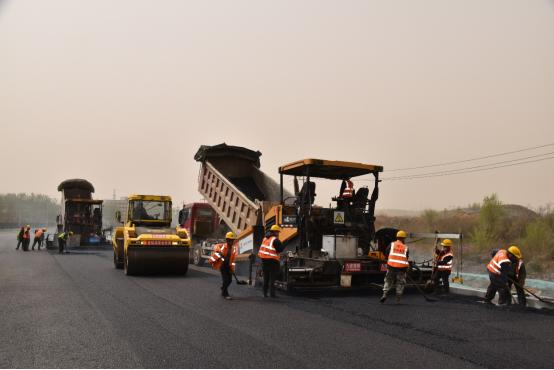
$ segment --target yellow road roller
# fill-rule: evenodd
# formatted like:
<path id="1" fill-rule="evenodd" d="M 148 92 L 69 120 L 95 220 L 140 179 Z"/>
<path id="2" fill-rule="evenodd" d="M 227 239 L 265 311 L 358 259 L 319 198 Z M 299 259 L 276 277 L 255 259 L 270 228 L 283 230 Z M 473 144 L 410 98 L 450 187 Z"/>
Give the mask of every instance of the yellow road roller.
<path id="1" fill-rule="evenodd" d="M 122 220 L 121 213 L 117 212 L 116 217 L 122 226 L 116 228 L 112 238 L 113 252 L 114 250 L 113 261 L 116 268 L 125 270 L 126 275 L 131 275 L 155 273 L 163 273 L 186 274 L 188 270 L 191 241 L 187 230 L 179 227 L 171 228 L 172 214 L 172 201 L 170 196 L 150 195 L 131 195 L 128 199 L 128 207 L 126 220 Z"/>

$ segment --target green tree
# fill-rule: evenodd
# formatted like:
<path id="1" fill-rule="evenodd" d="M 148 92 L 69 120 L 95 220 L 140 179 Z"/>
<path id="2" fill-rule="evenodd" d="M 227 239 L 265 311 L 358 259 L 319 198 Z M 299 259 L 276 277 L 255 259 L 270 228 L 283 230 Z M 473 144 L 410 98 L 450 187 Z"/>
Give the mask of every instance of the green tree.
<path id="1" fill-rule="evenodd" d="M 525 231 L 525 235 L 522 239 L 520 244 L 525 258 L 529 260 L 552 260 L 554 257 L 554 230 L 544 218 L 540 218 L 528 224 Z"/>
<path id="2" fill-rule="evenodd" d="M 481 252 L 493 247 L 498 247 L 497 243 L 501 240 L 503 240 L 502 233 L 506 215 L 501 203 L 496 194 L 493 194 L 484 198 L 483 203 L 480 209 L 479 217 L 479 221 L 471 234 L 471 238 Z"/>

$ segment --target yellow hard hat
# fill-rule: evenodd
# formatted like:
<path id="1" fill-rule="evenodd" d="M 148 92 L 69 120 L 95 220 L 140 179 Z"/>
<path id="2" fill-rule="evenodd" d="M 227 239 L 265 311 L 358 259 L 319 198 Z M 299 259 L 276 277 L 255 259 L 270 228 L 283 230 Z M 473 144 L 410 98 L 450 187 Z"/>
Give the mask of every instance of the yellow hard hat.
<path id="1" fill-rule="evenodd" d="M 407 238 L 407 233 L 404 231 L 403 230 L 399 230 L 396 235 L 397 238 Z"/>
<path id="2" fill-rule="evenodd" d="M 230 239 L 234 240 L 238 238 L 237 237 L 232 231 L 230 231 L 226 233 L 225 237 L 226 239 Z"/>
<path id="3" fill-rule="evenodd" d="M 517 246 L 510 246 L 507 251 L 519 259 L 523 258 L 522 257 L 522 254 L 520 250 Z"/>
<path id="4" fill-rule="evenodd" d="M 453 244 L 451 240 L 449 239 L 444 239 L 441 243 L 442 246 L 448 247 L 452 247 Z"/>
<path id="5" fill-rule="evenodd" d="M 277 225 L 273 225 L 272 227 L 271 225 L 270 231 L 275 231 L 280 232 L 281 230 L 281 228 Z"/>
<path id="6" fill-rule="evenodd" d="M 30 228 L 30 225 L 26 225 L 26 228 Z"/>

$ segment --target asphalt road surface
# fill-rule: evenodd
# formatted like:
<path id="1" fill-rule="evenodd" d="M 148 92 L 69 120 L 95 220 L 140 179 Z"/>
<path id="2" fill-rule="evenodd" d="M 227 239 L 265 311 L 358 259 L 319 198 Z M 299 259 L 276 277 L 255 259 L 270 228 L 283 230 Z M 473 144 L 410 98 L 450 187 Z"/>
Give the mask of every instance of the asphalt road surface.
<path id="1" fill-rule="evenodd" d="M 192 268 L 186 277 L 174 276 L 128 277 L 113 267 L 111 250 L 59 255 L 51 251 L 15 251 L 15 233 L 0 232 L 0 368 L 97 368 L 201 368 L 205 367 L 272 368 L 375 368 L 434 368 L 498 367 L 521 368 L 553 367 L 554 361 L 554 315 L 533 310 L 505 309 L 485 306 L 470 298 L 455 297 L 434 303 L 425 302 L 416 292 L 408 292 L 402 304 L 378 304 L 379 292 L 366 292 L 354 294 L 311 294 L 307 296 L 279 296 L 277 300 L 263 299 L 258 288 L 232 285 L 230 290 L 235 299 L 227 302 L 219 296 L 219 277 L 207 268 Z"/>

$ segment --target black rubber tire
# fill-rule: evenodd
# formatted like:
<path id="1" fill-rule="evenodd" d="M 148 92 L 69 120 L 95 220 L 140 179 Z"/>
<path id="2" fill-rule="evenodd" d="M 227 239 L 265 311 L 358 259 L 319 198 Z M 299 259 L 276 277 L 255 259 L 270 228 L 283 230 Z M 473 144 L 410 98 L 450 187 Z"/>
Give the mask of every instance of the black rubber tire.
<path id="1" fill-rule="evenodd" d="M 175 273 L 185 276 L 187 273 L 189 269 L 190 259 L 190 252 L 183 264 L 181 264 L 176 268 Z"/>
<path id="2" fill-rule="evenodd" d="M 125 254 L 124 263 L 124 270 L 126 275 L 128 276 L 132 276 L 136 274 L 135 268 L 134 268 L 133 264 L 129 264 L 129 259 L 127 254 Z"/>
<path id="3" fill-rule="evenodd" d="M 202 256 L 201 247 L 196 247 L 193 249 L 193 253 L 192 260 L 194 265 L 199 266 L 199 267 L 204 265 L 204 258 L 202 258 Z"/>
<path id="4" fill-rule="evenodd" d="M 116 252 L 114 250 L 114 258 L 113 256 L 114 263 L 114 267 L 117 269 L 123 269 L 124 267 L 124 262 L 119 262 Z"/>

